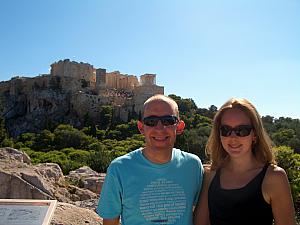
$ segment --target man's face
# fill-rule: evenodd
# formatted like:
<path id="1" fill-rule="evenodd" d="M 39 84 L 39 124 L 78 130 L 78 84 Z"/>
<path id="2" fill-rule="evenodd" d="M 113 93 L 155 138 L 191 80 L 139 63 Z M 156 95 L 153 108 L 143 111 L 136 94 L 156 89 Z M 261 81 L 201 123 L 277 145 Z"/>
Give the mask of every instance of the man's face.
<path id="1" fill-rule="evenodd" d="M 153 150 L 165 151 L 173 148 L 176 138 L 176 131 L 178 123 L 173 124 L 175 125 L 164 126 L 160 120 L 156 126 L 148 126 L 139 122 L 139 129 L 141 133 L 145 136 L 146 148 Z M 176 115 L 174 106 L 170 103 L 165 101 L 159 100 L 154 100 L 148 103 L 145 108 L 144 113 L 144 118 L 151 116 L 161 116 Z"/>

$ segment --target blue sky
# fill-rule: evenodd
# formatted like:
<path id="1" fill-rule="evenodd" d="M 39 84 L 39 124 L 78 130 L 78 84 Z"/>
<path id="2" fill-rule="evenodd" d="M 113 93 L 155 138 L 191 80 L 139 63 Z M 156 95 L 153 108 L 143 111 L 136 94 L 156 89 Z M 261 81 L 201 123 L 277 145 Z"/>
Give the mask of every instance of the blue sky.
<path id="1" fill-rule="evenodd" d="M 0 0 L 0 80 L 8 80 L 15 75 L 31 77 L 50 72 L 50 64 L 61 59 L 68 59 L 79 62 L 88 62 L 96 68 L 105 68 L 109 72 L 118 70 L 122 73 L 139 76 L 146 73 L 157 73 L 157 84 L 165 87 L 165 94 L 175 94 L 185 98 L 192 98 L 200 108 L 208 108 L 211 104 L 219 107 L 231 97 L 243 97 L 249 99 L 257 108 L 261 115 L 270 115 L 277 118 L 281 116 L 296 118 L 300 118 L 300 0 L 218 0 L 98 0 Z"/>

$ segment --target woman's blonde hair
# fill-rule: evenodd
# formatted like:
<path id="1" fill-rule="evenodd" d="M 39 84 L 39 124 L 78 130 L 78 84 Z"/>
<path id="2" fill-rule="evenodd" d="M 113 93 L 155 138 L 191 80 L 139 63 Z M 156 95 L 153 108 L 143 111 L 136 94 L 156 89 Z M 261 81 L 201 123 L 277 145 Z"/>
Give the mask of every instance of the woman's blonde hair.
<path id="1" fill-rule="evenodd" d="M 221 142 L 220 136 L 220 132 L 221 120 L 224 113 L 229 109 L 238 109 L 244 112 L 250 118 L 254 133 L 256 136 L 256 140 L 253 144 L 252 151 L 257 160 L 265 164 L 267 163 L 276 164 L 273 152 L 272 151 L 272 144 L 271 140 L 265 130 L 260 116 L 256 109 L 247 99 L 231 98 L 224 104 L 223 104 L 214 117 L 213 125 L 206 147 L 206 152 L 210 155 L 211 163 L 211 168 L 215 170 L 219 168 L 228 158 L 228 154 L 224 149 Z"/>

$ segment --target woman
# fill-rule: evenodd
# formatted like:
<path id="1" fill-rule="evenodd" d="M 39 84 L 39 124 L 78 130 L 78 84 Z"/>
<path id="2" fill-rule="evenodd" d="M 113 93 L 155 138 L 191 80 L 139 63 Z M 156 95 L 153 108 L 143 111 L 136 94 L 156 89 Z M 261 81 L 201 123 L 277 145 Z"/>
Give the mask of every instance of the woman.
<path id="1" fill-rule="evenodd" d="M 275 225 L 296 225 L 295 218 L 295 213 L 288 180 L 284 170 L 276 165 L 271 145 L 271 141 L 263 127 L 260 116 L 254 106 L 247 99 L 241 99 L 233 98 L 228 101 L 220 108 L 215 116 L 211 133 L 206 148 L 211 158 L 211 164 L 210 169 L 206 169 L 204 184 L 199 201 L 194 213 L 194 225 L 272 225 L 274 219 Z"/>

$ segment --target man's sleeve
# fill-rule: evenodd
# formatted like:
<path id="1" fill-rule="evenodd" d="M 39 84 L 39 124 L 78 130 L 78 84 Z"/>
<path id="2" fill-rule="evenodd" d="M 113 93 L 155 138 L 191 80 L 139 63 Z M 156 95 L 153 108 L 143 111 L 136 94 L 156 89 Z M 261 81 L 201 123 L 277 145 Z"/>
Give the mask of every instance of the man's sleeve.
<path id="1" fill-rule="evenodd" d="M 204 170 L 203 165 L 200 159 L 199 158 L 198 164 L 198 168 L 197 168 L 199 172 L 198 177 L 198 188 L 197 195 L 195 197 L 194 201 L 194 205 L 196 205 L 198 201 L 200 193 L 202 188 L 203 180 Z"/>
<path id="2" fill-rule="evenodd" d="M 122 193 L 120 181 L 117 171 L 116 165 L 111 164 L 108 169 L 107 172 L 104 183 L 101 190 L 99 202 L 98 206 L 96 210 L 99 215 L 103 218 L 110 219 L 116 218 L 116 217 L 120 216 L 122 208 L 122 197 L 121 193 Z"/>

